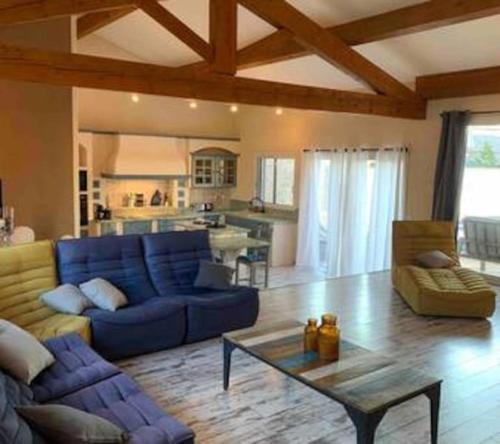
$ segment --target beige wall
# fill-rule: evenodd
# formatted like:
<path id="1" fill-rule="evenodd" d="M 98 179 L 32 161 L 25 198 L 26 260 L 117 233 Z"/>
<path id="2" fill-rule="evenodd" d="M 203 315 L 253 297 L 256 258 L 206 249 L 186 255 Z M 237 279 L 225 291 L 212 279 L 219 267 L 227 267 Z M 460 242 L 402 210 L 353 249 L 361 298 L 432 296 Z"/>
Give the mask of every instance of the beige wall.
<path id="1" fill-rule="evenodd" d="M 203 101 L 198 102 L 198 108 L 194 110 L 189 107 L 189 100 L 166 97 L 146 95 L 139 95 L 141 101 L 134 103 L 131 99 L 131 94 L 118 92 L 86 89 L 79 89 L 79 115 L 80 129 L 148 134 L 223 137 L 238 137 L 237 116 L 231 113 L 227 104 Z M 92 35 L 78 41 L 78 52 L 107 57 L 136 61 L 142 61 L 132 54 L 95 35 Z"/>
<path id="2" fill-rule="evenodd" d="M 76 180 L 75 169 L 76 165 L 75 144 L 76 113 L 74 113 L 75 99 L 73 89 L 0 80 L 1 109 L 0 128 L 0 176 L 4 183 L 5 203 L 15 207 L 17 224 L 30 226 L 34 228 L 37 238 L 55 238 L 65 233 L 73 234 L 75 230 Z M 23 45 L 40 46 L 70 52 L 72 45 L 72 23 L 69 18 L 49 22 L 0 29 L 0 38 L 2 42 Z"/>
<path id="3" fill-rule="evenodd" d="M 246 167 L 240 169 L 238 189 L 235 194 L 236 198 L 247 200 L 255 193 L 255 173 L 258 156 L 264 154 L 272 154 L 291 155 L 297 159 L 297 184 L 300 176 L 300 162 L 301 152 L 304 148 L 365 147 L 404 145 L 410 147 L 410 157 L 408 185 L 407 216 L 414 219 L 424 219 L 429 217 L 432 204 L 432 199 L 435 163 L 441 127 L 440 113 L 445 110 L 460 109 L 483 110 L 500 109 L 500 96 L 487 96 L 472 98 L 430 102 L 427 120 L 421 121 L 332 113 L 286 110 L 282 116 L 276 116 L 274 110 L 258 107 L 247 108 L 240 116 L 240 133 L 242 140 L 241 153 L 241 163 Z M 500 115 L 487 120 L 492 123 L 500 123 Z"/>

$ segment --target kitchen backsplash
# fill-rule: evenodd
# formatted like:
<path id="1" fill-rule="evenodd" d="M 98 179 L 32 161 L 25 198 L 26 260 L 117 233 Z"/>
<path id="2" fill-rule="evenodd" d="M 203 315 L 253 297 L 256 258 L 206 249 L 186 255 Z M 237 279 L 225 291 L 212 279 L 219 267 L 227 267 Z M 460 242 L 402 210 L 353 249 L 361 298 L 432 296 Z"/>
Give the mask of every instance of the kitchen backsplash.
<path id="1" fill-rule="evenodd" d="M 213 188 L 209 189 L 201 188 L 190 188 L 190 201 L 193 206 L 199 203 L 210 202 L 214 204 L 216 208 L 226 208 L 230 206 L 231 202 L 231 189 L 227 188 Z"/>
<path id="2" fill-rule="evenodd" d="M 107 199 L 107 203 L 111 209 L 126 207 L 126 197 L 131 193 L 144 195 L 144 206 L 150 206 L 151 199 L 154 193 L 159 190 L 162 196 L 162 205 L 163 205 L 165 194 L 166 194 L 171 205 L 175 205 L 175 181 L 139 180 L 106 180 L 104 186 L 103 192 Z"/>

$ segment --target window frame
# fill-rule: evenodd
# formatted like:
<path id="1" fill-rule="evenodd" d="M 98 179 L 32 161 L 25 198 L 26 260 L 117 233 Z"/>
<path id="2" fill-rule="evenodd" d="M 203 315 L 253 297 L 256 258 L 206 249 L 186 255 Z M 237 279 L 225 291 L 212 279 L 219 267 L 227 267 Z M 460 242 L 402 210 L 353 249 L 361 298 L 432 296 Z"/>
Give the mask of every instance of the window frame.
<path id="1" fill-rule="evenodd" d="M 296 203 L 297 195 L 296 197 L 297 177 L 297 160 L 296 156 L 290 153 L 272 154 L 273 153 L 267 154 L 267 153 L 258 156 L 256 160 L 256 185 L 255 190 L 258 197 L 263 200 L 266 206 L 274 208 L 292 209 L 296 207 Z M 277 164 L 279 159 L 292 160 L 294 165 L 293 182 L 291 189 L 292 193 L 292 203 L 288 204 L 281 204 L 276 202 L 277 198 L 277 187 L 276 187 L 278 172 Z M 264 160 L 272 159 L 274 161 L 273 170 L 273 202 L 266 201 L 263 197 L 263 193 L 264 189 L 263 184 L 263 176 Z"/>

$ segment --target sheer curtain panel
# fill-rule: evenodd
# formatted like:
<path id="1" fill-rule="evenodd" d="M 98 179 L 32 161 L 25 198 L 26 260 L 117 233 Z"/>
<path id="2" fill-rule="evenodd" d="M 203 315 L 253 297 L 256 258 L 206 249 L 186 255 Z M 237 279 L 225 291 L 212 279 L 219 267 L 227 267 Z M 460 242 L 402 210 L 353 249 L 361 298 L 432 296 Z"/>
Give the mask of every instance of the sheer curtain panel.
<path id="1" fill-rule="evenodd" d="M 386 269 L 390 267 L 391 235 L 392 221 L 404 217 L 404 200 L 406 192 L 406 177 L 407 149 L 395 149 L 365 150 L 361 149 L 351 150 L 343 149 L 339 150 L 307 151 L 303 155 L 299 225 L 299 233 L 297 257 L 297 265 L 321 269 L 330 277 L 356 274 Z"/>

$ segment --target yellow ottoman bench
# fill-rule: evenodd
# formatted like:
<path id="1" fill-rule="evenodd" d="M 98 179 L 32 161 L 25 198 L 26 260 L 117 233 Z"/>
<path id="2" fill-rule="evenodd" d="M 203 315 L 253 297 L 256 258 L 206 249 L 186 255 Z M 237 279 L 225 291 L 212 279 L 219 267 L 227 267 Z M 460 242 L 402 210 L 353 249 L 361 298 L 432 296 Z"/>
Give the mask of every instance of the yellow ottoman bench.
<path id="1" fill-rule="evenodd" d="M 419 314 L 441 316 L 474 317 L 489 317 L 495 312 L 495 293 L 482 277 L 470 270 L 459 267 L 455 267 L 448 269 L 426 269 L 415 266 L 404 266 L 396 268 L 396 288 L 400 294 L 415 312 Z"/>
<path id="2" fill-rule="evenodd" d="M 57 287 L 56 268 L 53 247 L 51 241 L 42 241 L 34 243 L 10 247 L 0 248 L 0 317 L 14 323 L 30 332 L 39 339 L 42 340 L 72 332 L 78 333 L 86 342 L 90 343 L 90 321 L 87 317 L 59 314 L 49 308 L 39 300 L 40 294 Z"/>
<path id="3" fill-rule="evenodd" d="M 392 278 L 394 287 L 401 296 L 417 314 L 440 316 L 471 317 L 489 317 L 495 312 L 496 293 L 480 275 L 471 270 L 460 267 L 455 246 L 455 232 L 453 224 L 449 222 L 433 221 L 399 221 L 393 223 L 393 257 Z M 455 265 L 450 268 L 429 269 L 416 266 L 416 259 L 418 255 L 437 249 L 454 259 Z"/>

